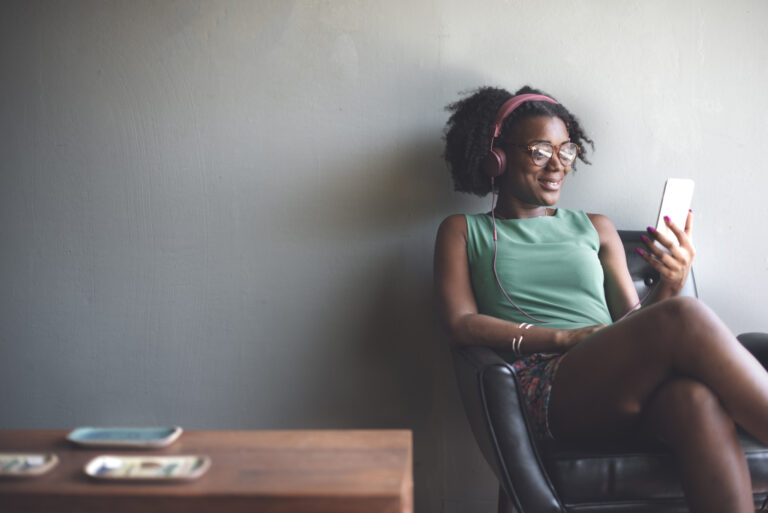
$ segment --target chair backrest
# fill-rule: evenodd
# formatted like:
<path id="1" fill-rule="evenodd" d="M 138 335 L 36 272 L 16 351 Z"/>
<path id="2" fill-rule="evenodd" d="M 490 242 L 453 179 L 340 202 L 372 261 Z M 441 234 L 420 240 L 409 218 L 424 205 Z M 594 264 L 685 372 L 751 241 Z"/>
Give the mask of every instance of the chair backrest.
<path id="1" fill-rule="evenodd" d="M 624 244 L 628 267 L 640 299 L 646 296 L 650 286 L 659 282 L 659 273 L 643 260 L 636 252 L 636 248 L 645 248 L 645 244 L 641 241 L 641 235 L 646 233 L 643 231 L 639 231 L 619 230 L 619 234 Z M 698 297 L 698 293 L 692 269 L 689 277 L 681 293 L 684 296 Z"/>

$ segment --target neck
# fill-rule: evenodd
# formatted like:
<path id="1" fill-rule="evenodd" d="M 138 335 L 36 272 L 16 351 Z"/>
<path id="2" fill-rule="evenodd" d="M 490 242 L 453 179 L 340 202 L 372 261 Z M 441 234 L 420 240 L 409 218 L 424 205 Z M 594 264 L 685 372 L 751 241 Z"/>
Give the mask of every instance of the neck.
<path id="1" fill-rule="evenodd" d="M 494 210 L 495 216 L 502 219 L 518 219 L 538 217 L 553 215 L 554 213 L 554 209 L 538 205 L 531 205 L 511 204 L 500 200 L 499 203 Z"/>

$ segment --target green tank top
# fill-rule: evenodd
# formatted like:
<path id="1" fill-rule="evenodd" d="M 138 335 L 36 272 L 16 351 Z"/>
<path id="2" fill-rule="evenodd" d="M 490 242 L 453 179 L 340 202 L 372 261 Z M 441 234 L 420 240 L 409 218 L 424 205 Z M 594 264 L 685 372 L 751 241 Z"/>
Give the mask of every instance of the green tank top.
<path id="1" fill-rule="evenodd" d="M 558 208 L 555 215 L 523 219 L 496 220 L 498 238 L 497 267 L 498 277 L 511 299 L 526 313 L 543 321 L 548 321 L 547 327 L 570 329 L 612 322 L 605 299 L 603 270 L 598 257 L 599 236 L 585 212 Z M 540 324 L 525 316 L 512 306 L 503 295 L 494 276 L 492 266 L 494 252 L 492 219 L 488 214 L 465 215 L 467 224 L 467 250 L 472 284 L 479 312 L 519 323 Z"/>

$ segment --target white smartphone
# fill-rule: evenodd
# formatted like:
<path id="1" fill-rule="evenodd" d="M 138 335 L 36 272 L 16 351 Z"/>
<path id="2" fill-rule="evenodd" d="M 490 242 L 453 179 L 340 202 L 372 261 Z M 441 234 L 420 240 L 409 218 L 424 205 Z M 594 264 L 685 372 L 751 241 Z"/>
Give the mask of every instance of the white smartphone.
<path id="1" fill-rule="evenodd" d="M 694 187 L 694 181 L 690 179 L 667 178 L 660 206 L 655 229 L 669 238 L 676 244 L 678 244 L 677 238 L 674 234 L 667 226 L 664 220 L 664 216 L 668 216 L 675 225 L 684 230 L 687 217 L 691 204 Z"/>

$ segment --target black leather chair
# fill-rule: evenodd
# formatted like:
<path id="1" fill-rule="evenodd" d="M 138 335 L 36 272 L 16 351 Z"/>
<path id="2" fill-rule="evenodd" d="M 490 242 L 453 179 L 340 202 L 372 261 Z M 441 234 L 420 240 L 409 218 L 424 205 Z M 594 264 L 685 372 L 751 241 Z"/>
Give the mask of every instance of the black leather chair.
<path id="1" fill-rule="evenodd" d="M 554 513 L 575 512 L 668 513 L 687 512 L 682 488 L 671 452 L 659 443 L 637 438 L 619 442 L 587 445 L 535 440 L 524 413 L 515 374 L 510 365 L 511 356 L 480 346 L 466 346 L 453 349 L 454 360 L 460 392 L 472 430 L 482 452 L 499 481 L 499 513 Z M 752 479 L 756 511 L 768 511 L 768 448 L 742 432 L 740 436 L 746 455 Z M 640 231 L 621 231 L 630 271 L 641 298 L 659 275 L 636 254 L 635 248 L 642 246 Z M 741 334 L 738 339 L 768 368 L 768 333 Z M 695 281 L 692 273 L 684 291 L 685 295 L 697 296 Z"/>

